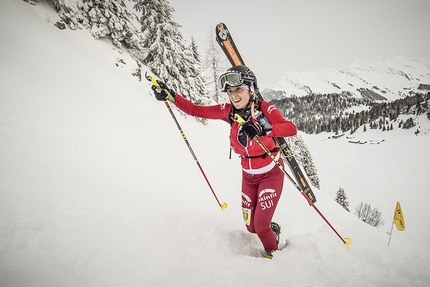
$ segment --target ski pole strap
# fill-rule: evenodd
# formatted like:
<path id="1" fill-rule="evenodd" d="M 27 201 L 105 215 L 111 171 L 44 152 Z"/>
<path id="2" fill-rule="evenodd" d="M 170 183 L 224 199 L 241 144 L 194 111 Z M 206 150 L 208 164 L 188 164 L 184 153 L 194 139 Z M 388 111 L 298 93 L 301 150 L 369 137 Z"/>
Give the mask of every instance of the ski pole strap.
<path id="1" fill-rule="evenodd" d="M 236 121 L 242 126 L 245 122 L 245 121 L 239 114 L 235 113 L 233 117 L 235 121 Z"/>

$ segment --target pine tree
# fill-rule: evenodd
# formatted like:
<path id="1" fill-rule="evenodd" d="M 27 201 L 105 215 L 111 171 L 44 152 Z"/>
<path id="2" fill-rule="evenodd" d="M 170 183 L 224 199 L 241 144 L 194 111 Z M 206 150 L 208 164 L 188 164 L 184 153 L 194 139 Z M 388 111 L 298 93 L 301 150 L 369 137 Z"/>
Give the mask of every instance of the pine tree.
<path id="1" fill-rule="evenodd" d="M 61 20 L 68 25 L 69 28 L 73 30 L 79 29 L 83 29 L 86 27 L 82 24 L 87 22 L 87 20 L 80 9 L 77 7 L 77 3 L 72 3 L 66 2 L 59 0 L 51 0 L 50 2 L 53 4 Z M 33 2 L 37 2 L 35 1 L 33 0 Z"/>
<path id="2" fill-rule="evenodd" d="M 124 47 L 129 50 L 134 57 L 138 58 L 142 52 L 141 39 L 139 32 L 131 22 L 137 18 L 134 14 L 125 4 L 123 0 L 82 0 L 76 1 L 48 0 L 55 8 L 62 22 L 57 22 L 56 24 L 64 25 L 65 23 L 71 30 L 82 29 L 87 29 L 96 39 L 109 38 L 115 46 L 119 48 Z M 32 0 L 28 2 L 36 5 L 38 1 Z"/>
<path id="3" fill-rule="evenodd" d="M 168 0 L 132 0 L 135 2 L 134 9 L 142 14 L 139 20 L 143 34 L 143 47 L 146 53 L 142 60 L 144 64 L 148 66 L 152 72 L 163 80 L 171 88 L 185 97 L 198 104 L 208 101 L 207 94 L 202 86 L 204 82 L 198 61 L 194 57 L 193 49 L 197 46 L 187 46 L 180 30 L 180 25 L 174 21 L 173 16 L 174 8 L 170 6 Z"/>
<path id="4" fill-rule="evenodd" d="M 349 203 L 347 199 L 347 196 L 343 188 L 340 187 L 338 191 L 336 193 L 335 201 L 340 205 L 346 210 L 349 212 L 350 212 L 349 207 Z"/>
<path id="5" fill-rule="evenodd" d="M 206 81 L 207 87 L 210 92 L 210 97 L 217 103 L 221 103 L 229 100 L 223 95 L 217 86 L 217 81 L 219 76 L 226 71 L 229 66 L 225 57 L 221 54 L 221 50 L 217 46 L 215 42 L 215 36 L 213 30 L 214 29 L 210 29 L 211 33 L 210 32 L 209 45 L 206 54 L 205 60 L 203 64 L 206 76 Z"/>
<path id="6" fill-rule="evenodd" d="M 78 6 L 85 17 L 84 26 L 89 29 L 92 35 L 97 39 L 106 37 L 110 37 L 114 45 L 121 48 L 123 46 L 131 51 L 140 51 L 142 47 L 140 43 L 141 39 L 137 30 L 130 21 L 136 17 L 125 4 L 123 0 L 107 0 L 103 1 L 99 0 L 82 0 L 78 2 Z"/>
<path id="7" fill-rule="evenodd" d="M 182 35 L 179 30 L 180 25 L 173 20 L 173 15 L 174 9 L 164 0 L 134 0 L 135 4 L 134 9 L 142 14 L 139 20 L 143 34 L 143 46 L 146 51 L 145 57 L 142 59 L 144 64 L 148 66 L 150 70 L 168 84 L 170 88 L 186 96 L 182 91 L 181 87 L 183 82 L 184 59 L 183 55 L 186 48 Z"/>
<path id="8" fill-rule="evenodd" d="M 206 83 L 204 75 L 202 71 L 202 64 L 200 55 L 198 51 L 198 47 L 194 39 L 195 38 L 191 38 L 191 43 L 188 49 L 191 53 L 191 56 L 187 58 L 191 62 L 189 63 L 190 69 L 190 75 L 189 77 L 191 82 L 190 87 L 190 94 L 197 96 L 194 101 L 197 105 L 208 105 L 211 101 L 208 93 L 206 87 Z"/>
<path id="9" fill-rule="evenodd" d="M 411 117 L 407 119 L 403 125 L 403 129 L 409 129 L 415 126 L 416 125 L 412 117 Z"/>
<path id="10" fill-rule="evenodd" d="M 317 172 L 317 169 L 314 164 L 312 158 L 311 154 L 303 139 L 300 135 L 297 135 L 293 137 L 287 137 L 286 140 L 292 150 L 292 152 L 296 159 L 302 166 L 312 185 L 318 189 L 320 188 L 319 179 Z"/>
<path id="11" fill-rule="evenodd" d="M 187 55 L 184 57 L 186 69 L 187 78 L 185 83 L 183 83 L 183 87 L 182 91 L 186 90 L 186 93 L 193 102 L 198 105 L 207 105 L 211 103 L 206 87 L 205 80 L 204 76 L 201 69 L 201 63 L 200 56 L 198 52 L 198 48 L 193 38 L 192 37 L 191 43 L 187 50 L 183 53 Z M 200 122 L 206 124 L 208 120 L 201 118 L 195 118 Z"/>

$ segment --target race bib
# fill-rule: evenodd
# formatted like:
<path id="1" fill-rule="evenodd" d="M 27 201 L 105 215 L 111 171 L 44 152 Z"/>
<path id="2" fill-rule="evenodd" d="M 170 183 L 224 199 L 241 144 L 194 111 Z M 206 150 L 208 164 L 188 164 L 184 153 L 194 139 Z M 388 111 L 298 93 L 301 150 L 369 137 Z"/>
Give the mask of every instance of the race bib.
<path id="1" fill-rule="evenodd" d="M 243 219 L 245 223 L 245 224 L 249 226 L 251 222 L 251 209 L 247 208 L 242 208 L 243 215 Z"/>

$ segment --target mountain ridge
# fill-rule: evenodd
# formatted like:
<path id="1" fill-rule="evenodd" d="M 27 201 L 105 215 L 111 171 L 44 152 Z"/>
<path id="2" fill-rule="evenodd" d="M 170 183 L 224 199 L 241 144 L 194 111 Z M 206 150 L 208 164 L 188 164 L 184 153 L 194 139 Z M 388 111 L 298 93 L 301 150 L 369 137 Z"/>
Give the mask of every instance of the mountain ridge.
<path id="1" fill-rule="evenodd" d="M 348 68 L 334 69 L 320 69 L 312 71 L 302 72 L 298 72 L 288 71 L 278 79 L 277 83 L 261 92 L 267 100 L 279 99 L 292 96 L 303 96 L 311 94 L 324 94 L 337 93 L 359 98 L 365 98 L 375 101 L 390 101 L 405 97 L 414 93 L 421 93 L 430 91 L 430 60 L 395 56 L 380 56 L 369 61 L 359 60 L 353 61 Z"/>

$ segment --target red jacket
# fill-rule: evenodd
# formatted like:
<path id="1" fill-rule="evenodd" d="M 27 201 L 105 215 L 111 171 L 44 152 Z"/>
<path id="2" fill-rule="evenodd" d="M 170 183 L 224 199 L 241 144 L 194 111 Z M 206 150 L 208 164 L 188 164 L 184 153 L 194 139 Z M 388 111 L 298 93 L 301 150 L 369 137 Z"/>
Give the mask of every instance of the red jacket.
<path id="1" fill-rule="evenodd" d="M 232 121 L 230 135 L 230 144 L 234 152 L 241 155 L 241 164 L 244 171 L 251 174 L 259 174 L 267 172 L 273 168 L 275 164 L 269 156 L 263 156 L 265 153 L 256 141 L 247 139 L 247 143 L 245 147 L 238 139 L 239 129 L 239 124 Z M 286 119 L 278 109 L 268 102 L 262 101 L 260 105 L 260 110 L 272 126 L 272 130 L 265 136 L 258 136 L 262 143 L 270 150 L 276 149 L 273 137 L 284 137 L 296 135 L 297 130 L 294 124 Z M 209 119 L 217 119 L 222 120 L 230 124 L 230 116 L 232 112 L 232 104 L 228 103 L 210 106 L 199 106 L 194 104 L 188 100 L 177 94 L 174 103 L 179 109 L 192 116 Z M 273 152 L 273 155 L 279 159 L 279 152 Z M 262 156 L 260 157 L 252 157 L 254 156 Z"/>

